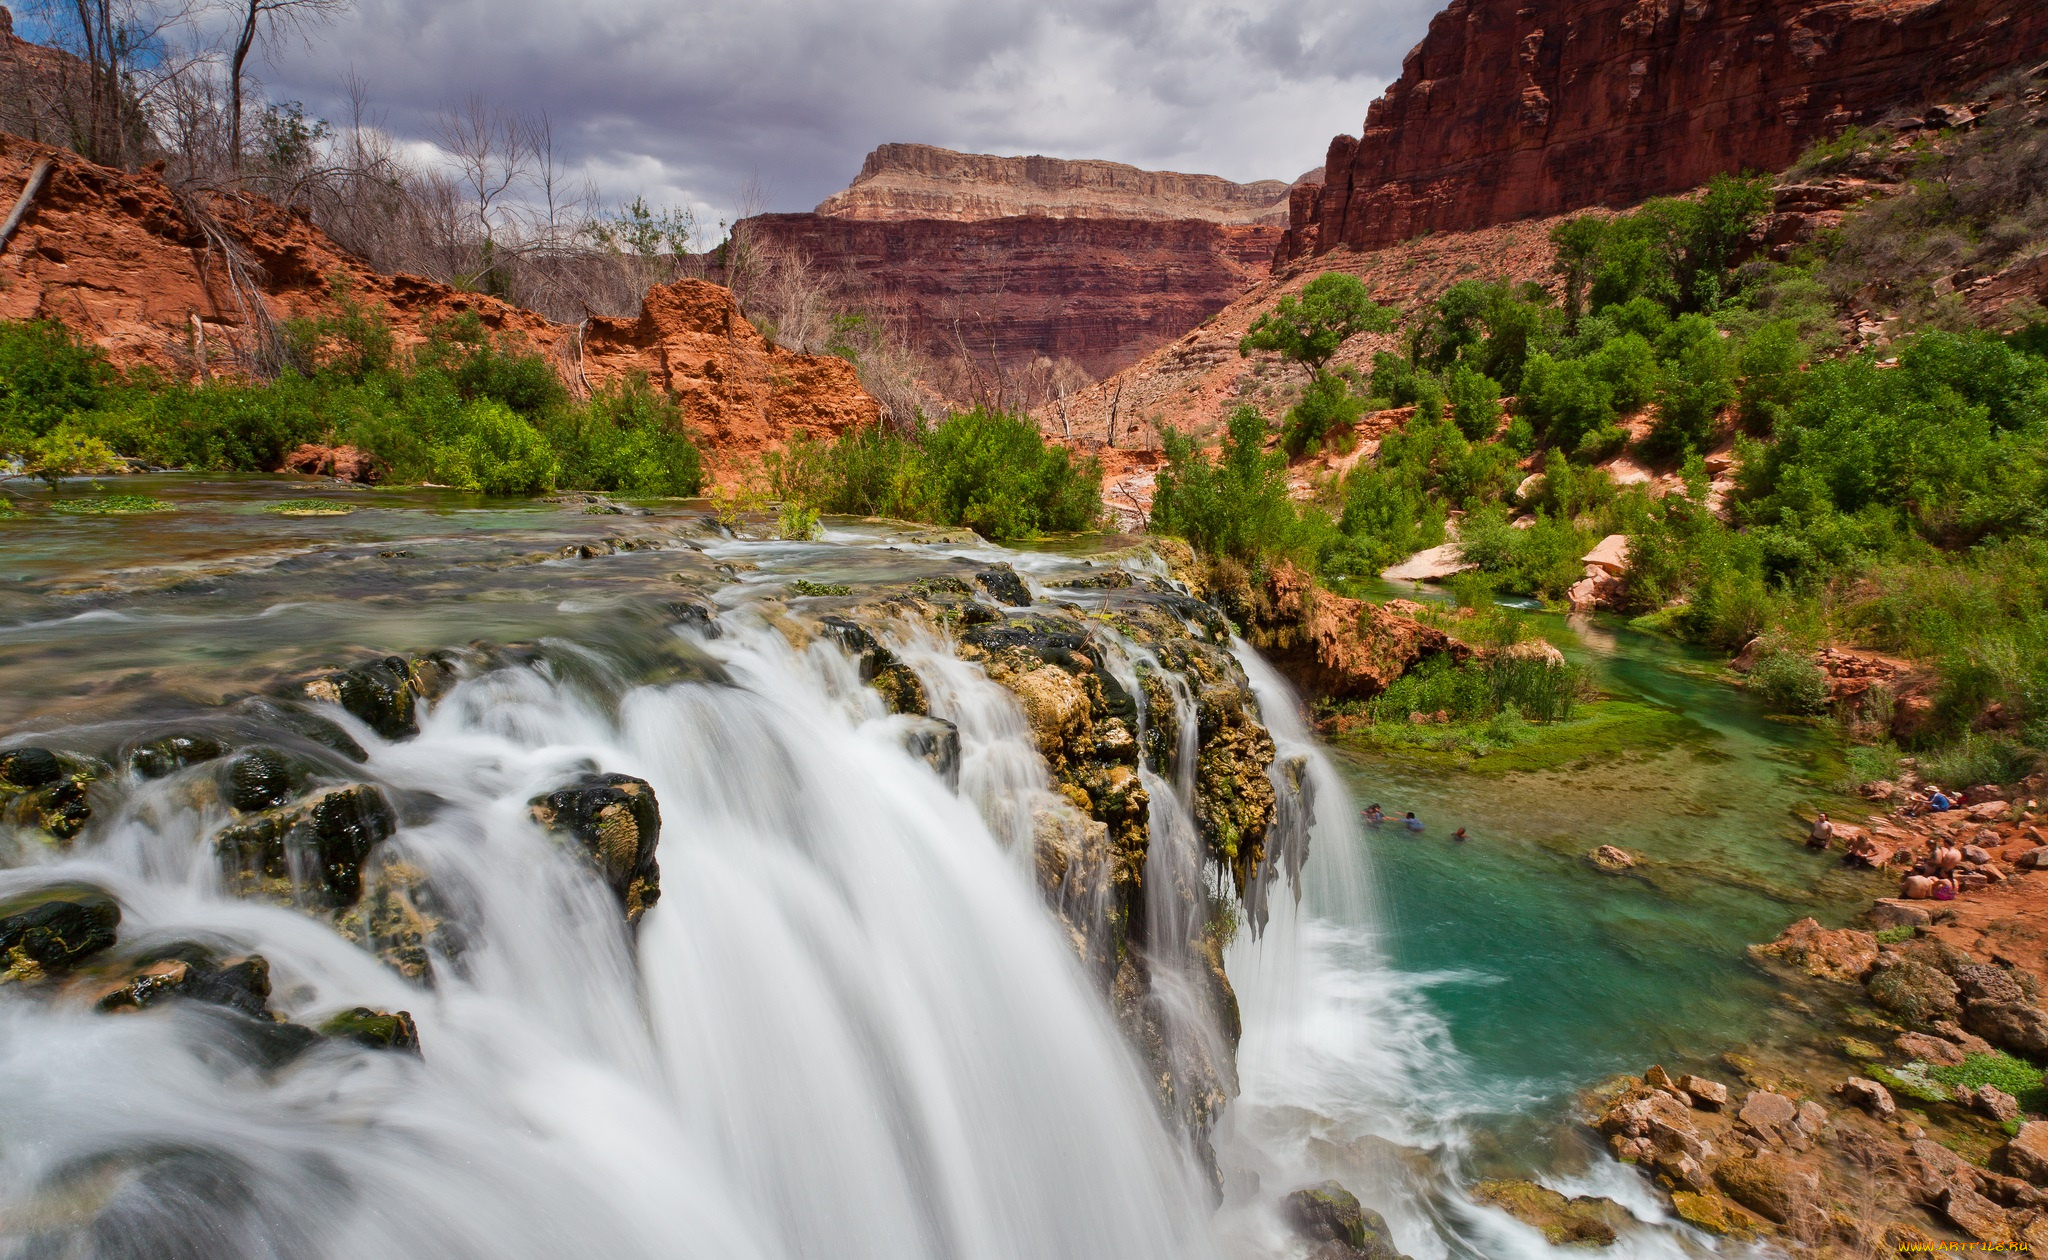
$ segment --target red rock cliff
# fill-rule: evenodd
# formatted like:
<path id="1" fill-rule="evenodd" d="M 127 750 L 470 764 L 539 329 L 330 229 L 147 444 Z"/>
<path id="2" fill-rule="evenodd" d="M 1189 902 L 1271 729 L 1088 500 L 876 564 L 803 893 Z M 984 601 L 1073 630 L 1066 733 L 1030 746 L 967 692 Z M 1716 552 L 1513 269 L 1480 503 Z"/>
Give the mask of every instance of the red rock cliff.
<path id="1" fill-rule="evenodd" d="M 1265 277 L 1281 229 L 1273 225 L 1225 224 L 1196 219 L 1006 217 L 993 219 L 853 219 L 810 214 L 775 214 L 746 221 L 756 243 L 798 249 L 826 274 L 853 272 L 886 297 L 904 319 L 914 345 L 935 356 L 994 354 L 1013 366 L 1040 356 L 1072 358 L 1095 375 L 1116 370 L 1194 327 Z"/>
<path id="2" fill-rule="evenodd" d="M 727 289 L 690 279 L 649 291 L 639 319 L 592 319 L 580 340 L 576 330 L 491 297 L 463 292 L 417 276 L 376 274 L 301 216 L 259 198 L 184 200 L 153 169 L 132 175 L 87 162 L 76 155 L 0 133 L 0 213 L 12 206 L 37 161 L 50 156 L 57 165 L 19 231 L 0 252 L 0 319 L 54 318 L 98 345 L 123 369 L 145 364 L 179 378 L 237 372 L 256 335 L 254 303 L 273 321 L 330 309 L 330 278 L 344 276 L 358 298 L 382 309 L 401 348 L 419 343 L 429 322 L 471 312 L 496 333 L 518 335 L 549 356 L 572 389 L 580 391 L 637 370 L 676 396 L 717 474 L 801 430 L 824 436 L 877 416 L 880 410 L 843 359 L 771 349 L 741 316 Z M 242 259 L 250 285 L 237 289 L 226 281 L 223 241 Z"/>
<path id="3" fill-rule="evenodd" d="M 1814 139 L 1942 98 L 2002 70 L 2048 58 L 2048 4 L 2040 0 L 1451 0 L 1404 62 L 1402 74 L 1370 108 L 1361 137 L 1338 136 L 1330 145 L 1323 188 L 1296 187 L 1276 264 L 1346 246 L 1370 250 L 1429 231 L 1462 230 L 1595 205 L 1623 206 L 1697 186 L 1722 171 L 1783 169 Z"/>
<path id="4" fill-rule="evenodd" d="M 919 144 L 885 144 L 870 152 L 853 184 L 817 206 L 818 215 L 859 219 L 981 219 L 1034 215 L 1062 218 L 1207 219 L 1219 222 L 1286 224 L 1289 185 L 1275 179 L 1242 185 L 1216 176 L 1153 171 L 1106 161 L 968 154 Z"/>

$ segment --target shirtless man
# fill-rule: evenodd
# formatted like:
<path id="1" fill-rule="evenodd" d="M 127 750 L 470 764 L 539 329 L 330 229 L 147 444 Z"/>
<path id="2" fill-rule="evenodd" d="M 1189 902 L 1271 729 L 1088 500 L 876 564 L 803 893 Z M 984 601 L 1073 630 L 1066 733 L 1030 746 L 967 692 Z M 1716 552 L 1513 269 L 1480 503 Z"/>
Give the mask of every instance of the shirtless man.
<path id="1" fill-rule="evenodd" d="M 1951 878 L 1962 863 L 1963 857 L 1960 849 L 1951 842 L 1944 840 L 1934 851 L 1934 861 L 1937 877 L 1944 879 Z"/>
<path id="2" fill-rule="evenodd" d="M 1834 826 L 1825 812 L 1820 812 L 1811 827 L 1806 843 L 1809 848 L 1817 850 L 1825 850 L 1829 848 L 1834 837 Z"/>

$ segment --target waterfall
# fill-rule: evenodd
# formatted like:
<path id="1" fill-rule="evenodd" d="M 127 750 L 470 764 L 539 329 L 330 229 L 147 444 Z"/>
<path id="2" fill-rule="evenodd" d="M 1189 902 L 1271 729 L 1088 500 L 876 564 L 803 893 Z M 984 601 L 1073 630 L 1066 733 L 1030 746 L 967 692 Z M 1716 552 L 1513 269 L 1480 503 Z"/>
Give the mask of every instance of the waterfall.
<path id="1" fill-rule="evenodd" d="M 1208 1254 L 1206 1214 L 1157 1118 L 1129 1050 L 1028 878 L 1029 801 L 1019 803 L 1016 715 L 955 670 L 948 698 L 963 739 L 959 794 L 915 756 L 834 647 L 796 648 L 763 618 L 738 610 L 692 648 L 716 665 L 703 679 L 633 685 L 568 645 L 464 677 L 425 714 L 418 737 L 389 744 L 354 719 L 341 719 L 370 756 L 358 775 L 385 788 L 404 816 L 383 855 L 421 873 L 461 932 L 434 952 L 432 988 L 417 987 L 305 912 L 228 895 L 206 842 L 227 814 L 204 789 L 210 767 L 115 787 L 78 845 L 0 872 L 0 900 L 62 882 L 106 889 L 123 907 L 120 951 L 189 941 L 270 961 L 273 1009 L 303 1025 L 352 1006 L 411 1011 L 419 1027 L 419 1057 L 324 1041 L 280 1067 L 249 1046 L 233 1018 L 195 1003 L 114 1016 L 72 1003 L 0 996 L 0 1255 L 131 1257 L 475 1256 L 938 1257 L 1187 1257 Z M 662 895 L 631 935 L 609 890 L 528 817 L 527 801 L 593 768 L 645 778 L 660 799 Z"/>

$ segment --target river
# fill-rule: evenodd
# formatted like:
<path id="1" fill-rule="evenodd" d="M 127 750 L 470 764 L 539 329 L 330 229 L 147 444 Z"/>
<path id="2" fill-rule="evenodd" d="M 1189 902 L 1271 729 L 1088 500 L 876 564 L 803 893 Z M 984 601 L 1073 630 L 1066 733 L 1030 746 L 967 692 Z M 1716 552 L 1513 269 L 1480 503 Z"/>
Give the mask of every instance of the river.
<path id="1" fill-rule="evenodd" d="M 1289 1254 L 1274 1203 L 1286 1191 L 1333 1175 L 1383 1213 L 1417 1259 L 1549 1255 L 1538 1235 L 1463 1193 L 1477 1176 L 1522 1176 L 1622 1200 L 1640 1220 L 1611 1255 L 1730 1254 L 1668 1221 L 1644 1182 L 1591 1149 L 1567 1121 L 1575 1093 L 1612 1072 L 1702 1062 L 1731 1044 L 1774 1035 L 1772 989 L 1740 953 L 1803 913 L 1837 914 L 1857 891 L 1787 840 L 1791 807 L 1825 797 L 1827 747 L 1816 733 L 1768 721 L 1671 647 L 1617 630 L 1545 623 L 1605 689 L 1675 714 L 1684 737 L 1555 771 L 1501 776 L 1318 747 L 1283 680 L 1239 648 L 1281 755 L 1305 757 L 1316 823 L 1301 889 L 1279 887 L 1265 933 L 1239 932 L 1226 957 L 1244 1013 L 1241 1090 L 1216 1132 L 1221 1208 L 1159 1122 L 1129 1051 L 1032 885 L 1018 799 L 1043 789 L 1008 694 L 934 650 L 914 661 L 962 732 L 958 791 L 904 751 L 903 733 L 829 644 L 798 648 L 778 624 L 792 583 L 900 582 L 1001 558 L 1038 583 L 1085 569 L 1077 550 L 1013 552 L 845 521 L 805 543 L 720 539 L 687 507 L 625 517 L 426 491 L 319 491 L 358 510 L 313 518 L 263 510 L 308 488 L 279 478 L 124 478 L 120 489 L 173 500 L 175 513 L 0 522 L 0 746 L 61 737 L 109 746 L 180 716 L 239 702 L 296 669 L 479 641 L 527 645 L 518 667 L 470 670 L 402 743 L 348 725 L 406 818 L 393 844 L 463 911 L 464 945 L 426 989 L 297 910 L 226 896 L 204 841 L 224 817 L 176 775 L 131 789 L 68 851 L 16 838 L 0 872 L 0 901 L 58 883 L 104 888 L 122 904 L 122 943 L 196 941 L 269 959 L 277 1009 L 301 1020 L 356 1005 L 413 1012 L 420 1057 L 320 1050 L 281 1072 L 259 1068 L 205 1011 L 113 1018 L 12 994 L 0 997 L 0 1254 L 27 1256 L 1252 1256 Z M 597 884 L 522 820 L 533 793 L 590 767 L 646 778 L 661 800 L 663 896 L 629 937 Z M 1421 837 L 1360 826 L 1360 799 L 1429 820 Z M 1582 860 L 1601 842 L 1644 853 L 1641 872 L 1611 877 Z M 716 637 L 674 609 L 701 596 L 715 610 Z"/>

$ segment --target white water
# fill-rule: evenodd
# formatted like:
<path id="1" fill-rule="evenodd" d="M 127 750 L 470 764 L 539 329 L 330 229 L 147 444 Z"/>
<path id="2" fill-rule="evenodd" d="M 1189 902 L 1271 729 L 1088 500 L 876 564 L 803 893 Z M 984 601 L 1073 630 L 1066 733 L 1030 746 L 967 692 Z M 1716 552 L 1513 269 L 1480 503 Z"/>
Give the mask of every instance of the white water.
<path id="1" fill-rule="evenodd" d="M 0 873 L 0 895 L 62 877 L 100 883 L 123 901 L 122 944 L 192 938 L 264 954 L 273 965 L 274 1008 L 304 1023 L 356 1004 L 414 1012 L 424 1058 L 327 1046 L 268 1077 L 223 1051 L 219 1019 L 191 1006 L 117 1017 L 14 998 L 0 999 L 0 1255 L 75 1256 L 1189 1257 L 1207 1254 L 1205 1215 L 1112 1023 L 1014 856 L 972 803 L 1000 791 L 1021 729 L 969 730 L 961 797 L 910 756 L 836 650 L 795 651 L 768 627 L 728 613 L 727 636 L 709 645 L 739 684 L 623 689 L 615 704 L 522 667 L 468 680 L 432 711 L 418 739 L 387 746 L 358 726 L 372 778 L 442 798 L 432 818 L 386 842 L 461 907 L 469 944 L 459 966 L 441 958 L 433 991 L 412 987 L 311 917 L 225 896 L 201 839 L 222 818 L 173 804 L 176 779 L 137 790 L 68 857 Z M 589 764 L 649 779 L 661 801 L 663 898 L 645 917 L 633 949 L 611 896 L 526 819 L 525 801 Z M 1001 711 L 962 674 L 959 707 Z"/>

